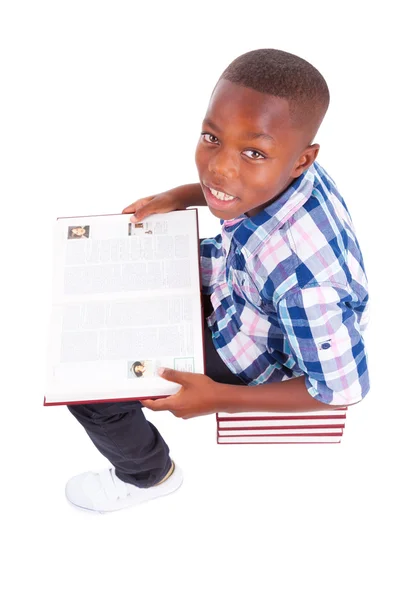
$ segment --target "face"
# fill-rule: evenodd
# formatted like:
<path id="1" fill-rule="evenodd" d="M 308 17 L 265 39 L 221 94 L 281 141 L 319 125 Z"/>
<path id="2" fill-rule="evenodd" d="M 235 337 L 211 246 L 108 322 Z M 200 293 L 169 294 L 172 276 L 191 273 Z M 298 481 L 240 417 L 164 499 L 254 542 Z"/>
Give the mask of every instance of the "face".
<path id="1" fill-rule="evenodd" d="M 73 234 L 76 235 L 81 236 L 85 234 L 86 232 L 84 228 L 80 227 L 72 229 Z"/>
<path id="2" fill-rule="evenodd" d="M 294 128 L 290 121 L 289 108 L 287 100 L 255 91 L 221 79 L 213 92 L 203 124 L 201 136 L 196 149 L 196 163 L 203 192 L 210 210 L 216 217 L 226 220 L 233 219 L 244 213 L 249 216 L 254 216 L 280 195 L 294 179 L 303 173 L 314 161 L 319 149 L 318 144 L 310 145 L 304 130 Z"/>

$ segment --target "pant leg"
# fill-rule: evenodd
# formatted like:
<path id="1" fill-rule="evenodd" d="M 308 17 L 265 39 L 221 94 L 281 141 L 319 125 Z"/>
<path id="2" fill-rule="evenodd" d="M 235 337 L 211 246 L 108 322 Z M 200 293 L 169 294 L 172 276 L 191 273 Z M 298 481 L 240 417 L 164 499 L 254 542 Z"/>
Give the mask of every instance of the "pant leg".
<path id="1" fill-rule="evenodd" d="M 154 425 L 145 418 L 142 407 L 139 401 L 69 405 L 68 409 L 82 425 L 96 447 L 115 467 L 117 476 L 122 480 L 140 487 L 149 487 L 160 481 L 167 473 L 171 465 L 168 446 Z M 213 344 L 212 337 L 205 320 L 212 309 L 208 296 L 203 296 L 204 314 L 204 341 L 206 364 L 206 374 L 217 382 L 244 385 L 240 379 L 233 374 L 220 358 Z"/>
<path id="2" fill-rule="evenodd" d="M 98 450 L 114 465 L 118 477 L 125 482 L 130 483 L 142 488 L 149 487 L 159 482 L 167 473 L 171 466 L 168 446 L 154 425 L 145 419 L 142 406 L 138 400 L 128 402 L 100 403 L 73 405 L 67 405 L 70 411 L 81 424 Z"/>

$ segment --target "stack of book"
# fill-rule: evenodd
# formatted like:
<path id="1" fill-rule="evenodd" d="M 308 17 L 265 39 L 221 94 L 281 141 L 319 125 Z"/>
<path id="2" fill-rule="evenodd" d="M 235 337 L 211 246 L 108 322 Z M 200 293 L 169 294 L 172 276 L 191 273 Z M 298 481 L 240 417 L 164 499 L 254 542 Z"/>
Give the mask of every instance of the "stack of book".
<path id="1" fill-rule="evenodd" d="M 345 425 L 347 408 L 342 408 L 313 412 L 281 413 L 277 412 L 217 413 L 217 443 L 222 444 L 279 443 L 340 443 Z"/>

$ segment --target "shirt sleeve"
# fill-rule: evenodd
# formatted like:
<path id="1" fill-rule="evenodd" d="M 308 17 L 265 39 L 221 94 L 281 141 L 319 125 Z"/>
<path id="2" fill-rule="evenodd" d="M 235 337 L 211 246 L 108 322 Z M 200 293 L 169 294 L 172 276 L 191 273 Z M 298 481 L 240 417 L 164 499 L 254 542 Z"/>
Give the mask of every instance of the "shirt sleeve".
<path id="1" fill-rule="evenodd" d="M 321 285 L 292 291 L 278 302 L 277 312 L 280 325 L 285 333 L 292 352 L 304 374 L 308 392 L 316 399 L 327 404 L 345 406 L 357 403 L 366 395 L 369 389 L 369 382 L 366 352 L 357 313 L 352 306 L 353 300 L 346 290 Z"/>

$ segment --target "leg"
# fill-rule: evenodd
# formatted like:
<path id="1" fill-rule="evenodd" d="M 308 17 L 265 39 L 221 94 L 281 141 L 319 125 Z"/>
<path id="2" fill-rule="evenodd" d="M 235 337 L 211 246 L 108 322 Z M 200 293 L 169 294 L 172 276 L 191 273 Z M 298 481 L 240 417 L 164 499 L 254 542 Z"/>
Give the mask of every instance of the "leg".
<path id="1" fill-rule="evenodd" d="M 171 468 L 171 460 L 169 456 L 169 448 L 154 425 L 146 420 L 139 401 L 118 403 L 106 403 L 75 405 L 69 405 L 68 408 L 85 429 L 90 438 L 97 448 L 114 466 L 117 477 L 123 481 L 142 488 L 150 487 L 161 481 Z"/>

